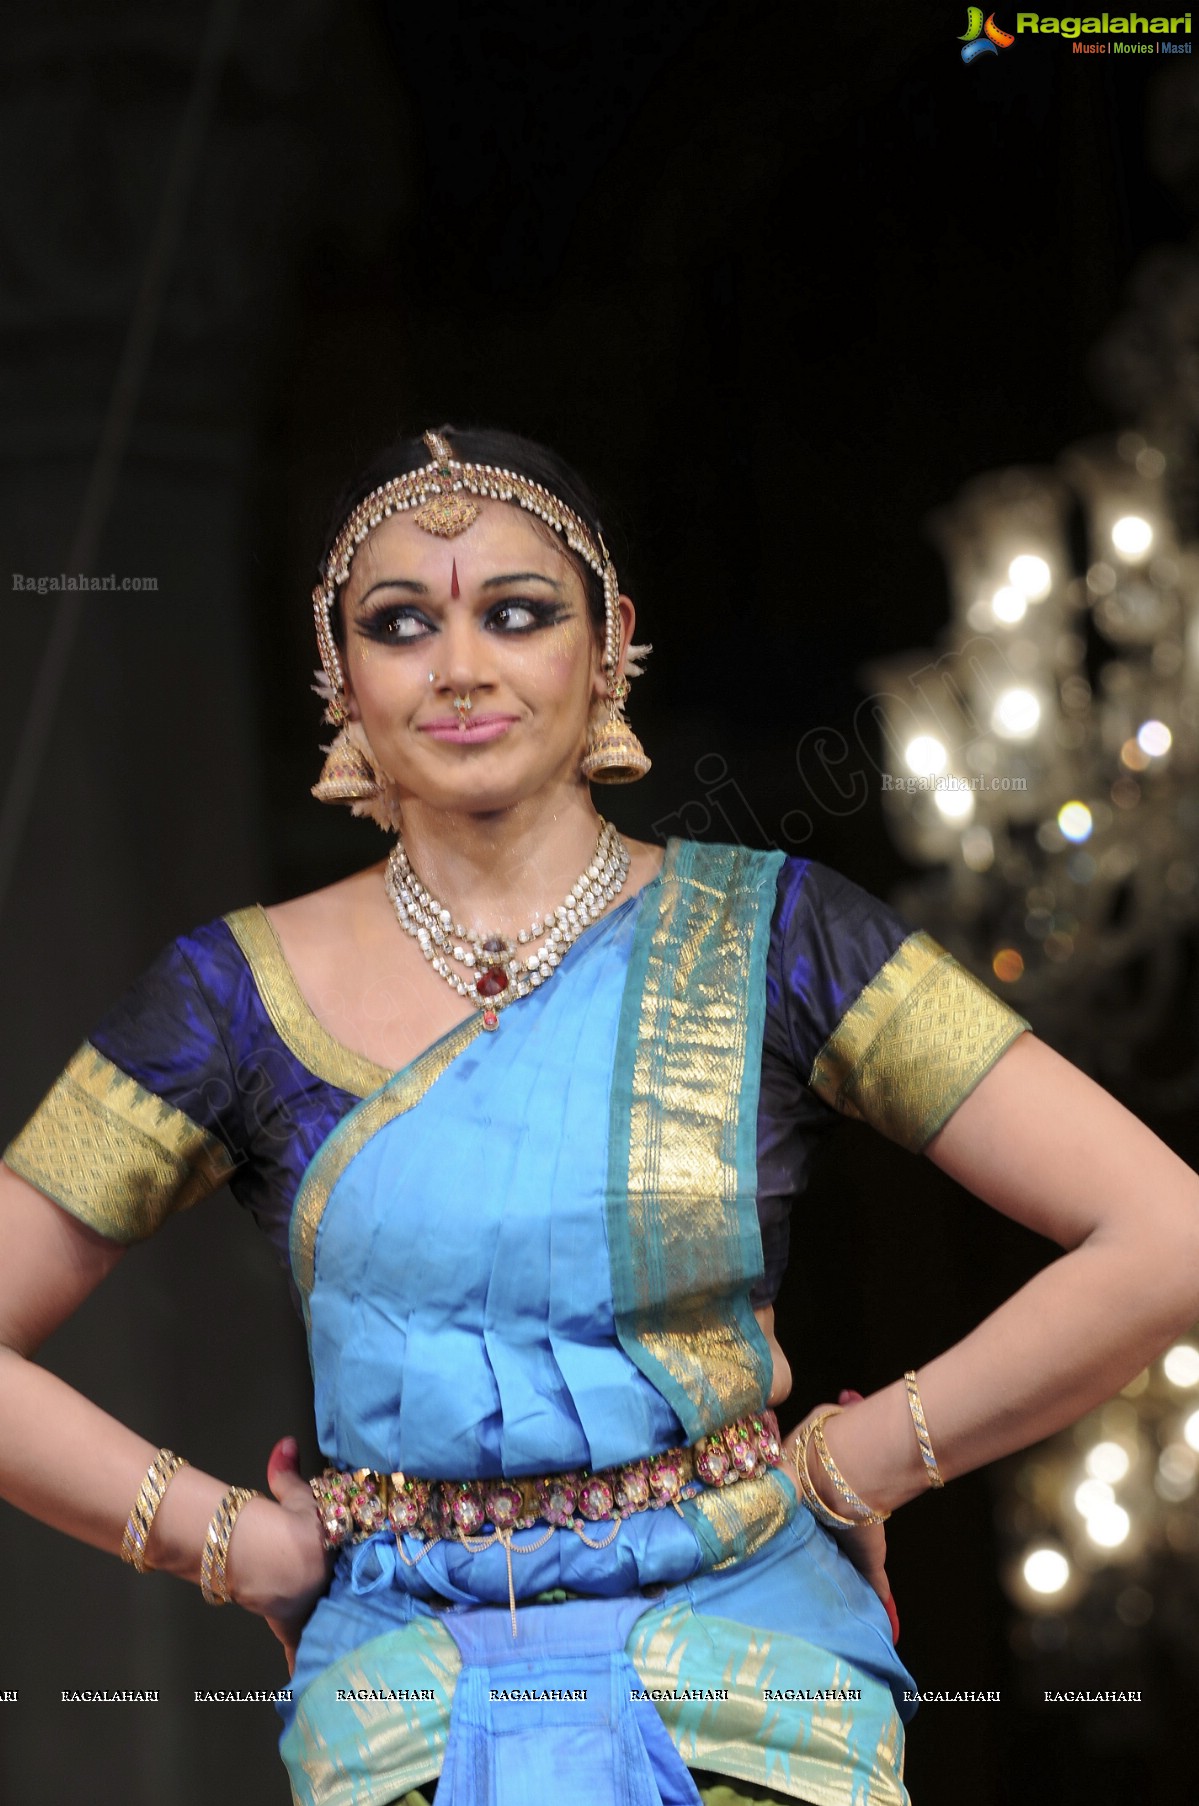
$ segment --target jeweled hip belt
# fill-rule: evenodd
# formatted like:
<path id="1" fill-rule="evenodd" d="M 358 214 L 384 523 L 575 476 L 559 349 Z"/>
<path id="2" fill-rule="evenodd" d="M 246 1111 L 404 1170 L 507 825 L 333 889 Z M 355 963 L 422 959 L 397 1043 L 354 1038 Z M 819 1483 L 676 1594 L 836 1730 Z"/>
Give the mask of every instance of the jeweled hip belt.
<path id="1" fill-rule="evenodd" d="M 329 1467 L 310 1482 L 319 1510 L 327 1547 L 335 1549 L 387 1529 L 424 1538 L 431 1544 L 444 1538 L 481 1547 L 538 1524 L 573 1530 L 593 1547 L 603 1547 L 615 1537 L 620 1521 L 640 1512 L 668 1507 L 704 1488 L 726 1487 L 780 1465 L 781 1444 L 776 1414 L 766 1410 L 738 1420 L 688 1446 L 596 1472 L 576 1471 L 533 1477 L 445 1481 L 368 1470 L 342 1471 Z M 586 1534 L 585 1526 L 616 1519 L 611 1534 L 598 1544 Z"/>

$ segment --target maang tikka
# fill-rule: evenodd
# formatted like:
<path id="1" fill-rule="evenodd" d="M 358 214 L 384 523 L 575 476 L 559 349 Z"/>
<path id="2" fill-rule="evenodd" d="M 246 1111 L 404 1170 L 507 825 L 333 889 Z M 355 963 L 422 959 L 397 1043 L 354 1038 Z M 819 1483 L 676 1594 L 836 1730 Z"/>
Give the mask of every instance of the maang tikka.
<path id="1" fill-rule="evenodd" d="M 607 699 L 595 707 L 607 713 L 591 727 L 580 771 L 593 782 L 633 782 L 649 771 L 651 762 L 623 715 L 629 680 L 617 674 L 620 650 L 619 584 L 608 550 L 577 514 L 542 485 L 510 469 L 459 461 L 444 435 L 430 430 L 423 435 L 431 463 L 385 482 L 358 503 L 337 534 L 325 564 L 323 581 L 312 591 L 320 664 L 317 689 L 326 702 L 325 719 L 339 729 L 312 794 L 322 801 L 349 803 L 354 814 L 369 816 L 390 832 L 398 827 L 398 813 L 378 772 L 361 725 L 348 717 L 344 675 L 331 624 L 339 589 L 348 581 L 353 556 L 372 530 L 393 514 L 408 512 L 422 530 L 447 539 L 466 531 L 479 516 L 478 498 L 518 505 L 549 525 L 602 580 L 605 606 L 605 630 L 602 663 L 607 685 Z M 638 659 L 649 647 L 631 647 L 625 665 L 630 674 L 639 675 Z"/>

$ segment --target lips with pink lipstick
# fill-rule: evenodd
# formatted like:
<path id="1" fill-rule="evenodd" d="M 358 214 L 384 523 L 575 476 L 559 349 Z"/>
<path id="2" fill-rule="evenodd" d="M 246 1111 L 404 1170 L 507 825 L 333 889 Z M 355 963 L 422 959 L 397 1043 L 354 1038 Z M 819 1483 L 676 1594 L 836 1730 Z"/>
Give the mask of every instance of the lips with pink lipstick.
<path id="1" fill-rule="evenodd" d="M 441 717 L 421 725 L 420 731 L 435 739 L 462 746 L 482 744 L 500 738 L 516 722 L 517 717 L 504 714 L 471 715 L 464 723 L 457 717 Z"/>

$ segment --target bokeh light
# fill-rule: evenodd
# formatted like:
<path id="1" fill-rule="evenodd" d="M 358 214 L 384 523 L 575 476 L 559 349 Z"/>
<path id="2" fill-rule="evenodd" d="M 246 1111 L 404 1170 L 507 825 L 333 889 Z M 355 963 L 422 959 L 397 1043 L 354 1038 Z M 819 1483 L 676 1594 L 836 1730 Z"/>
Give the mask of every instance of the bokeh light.
<path id="1" fill-rule="evenodd" d="M 1090 808 L 1075 799 L 1063 805 L 1057 814 L 1057 823 L 1063 835 L 1072 842 L 1080 843 L 1088 839 L 1092 833 L 1094 824 Z"/>
<path id="2" fill-rule="evenodd" d="M 1177 1343 L 1169 1349 L 1162 1358 L 1163 1371 L 1170 1384 L 1180 1389 L 1188 1389 L 1199 1385 L 1199 1349 L 1193 1343 Z"/>
<path id="3" fill-rule="evenodd" d="M 922 734 L 914 737 L 904 749 L 904 759 L 910 770 L 917 776 L 933 776 L 943 772 L 948 762 L 948 752 L 943 743 L 933 735 Z"/>
<path id="4" fill-rule="evenodd" d="M 994 706 L 991 719 L 996 732 L 1008 738 L 1026 738 L 1035 732 L 1041 718 L 1041 703 L 1034 692 L 1022 686 L 1016 686 L 1001 693 Z"/>
<path id="5" fill-rule="evenodd" d="M 1131 1529 L 1131 1518 L 1125 1509 L 1113 1501 L 1089 1513 L 1086 1518 L 1086 1532 L 1089 1539 L 1101 1548 L 1116 1548 L 1128 1539 Z"/>
<path id="6" fill-rule="evenodd" d="M 1010 563 L 1008 573 L 1011 584 L 1030 601 L 1040 601 L 1048 595 L 1052 584 L 1052 575 L 1049 564 L 1041 557 L 1029 554 L 1016 556 Z"/>
<path id="7" fill-rule="evenodd" d="M 1111 530 L 1112 545 L 1125 558 L 1141 558 L 1153 543 L 1153 530 L 1149 522 L 1137 515 L 1127 515 L 1117 520 Z"/>
<path id="8" fill-rule="evenodd" d="M 992 598 L 991 607 L 995 619 L 1004 624 L 1016 624 L 1026 615 L 1029 597 L 1014 585 L 1001 587 Z"/>
<path id="9" fill-rule="evenodd" d="M 951 785 L 949 786 L 938 786 L 934 793 L 934 802 L 939 812 L 946 820 L 956 822 L 967 822 L 974 814 L 974 798 L 970 789 L 964 785 Z"/>
<path id="10" fill-rule="evenodd" d="M 1084 1481 L 1076 1488 L 1073 1497 L 1075 1508 L 1083 1517 L 1087 1518 L 1111 1505 L 1116 1500 L 1112 1487 L 1102 1480 L 1092 1478 Z"/>
<path id="11" fill-rule="evenodd" d="M 1041 1547 L 1028 1552 L 1022 1565 L 1022 1571 L 1025 1582 L 1033 1592 L 1043 1595 L 1050 1595 L 1060 1592 L 1068 1583 L 1071 1573 L 1069 1559 L 1059 1550 L 1048 1547 Z"/>
<path id="12" fill-rule="evenodd" d="M 1170 750 L 1173 737 L 1170 729 L 1162 720 L 1150 719 L 1143 723 L 1136 736 L 1137 743 L 1143 752 L 1150 757 L 1162 757 Z"/>
<path id="13" fill-rule="evenodd" d="M 1086 1472 L 1096 1480 L 1113 1485 L 1125 1477 L 1130 1469 L 1130 1456 L 1122 1445 L 1113 1441 L 1104 1441 L 1096 1444 L 1088 1453 L 1085 1462 Z"/>

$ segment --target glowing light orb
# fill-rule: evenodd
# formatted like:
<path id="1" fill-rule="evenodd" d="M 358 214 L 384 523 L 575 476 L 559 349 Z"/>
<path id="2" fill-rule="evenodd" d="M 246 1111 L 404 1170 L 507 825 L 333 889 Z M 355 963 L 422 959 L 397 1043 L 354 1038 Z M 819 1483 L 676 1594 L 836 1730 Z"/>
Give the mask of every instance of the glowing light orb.
<path id="1" fill-rule="evenodd" d="M 938 811 L 947 821 L 958 822 L 968 821 L 974 813 L 974 800 L 972 792 L 966 787 L 953 787 L 938 787 L 934 793 L 934 802 Z"/>
<path id="2" fill-rule="evenodd" d="M 1096 1477 L 1082 1482 L 1076 1489 L 1073 1496 L 1074 1507 L 1088 1521 L 1092 1516 L 1104 1513 L 1115 1501 L 1115 1496 L 1111 1486 Z"/>
<path id="3" fill-rule="evenodd" d="M 1180 1389 L 1189 1389 L 1199 1384 L 1199 1349 L 1189 1343 L 1180 1343 L 1171 1347 L 1163 1357 L 1163 1369 L 1166 1379 L 1174 1386 Z"/>
<path id="4" fill-rule="evenodd" d="M 1018 686 L 1003 692 L 996 701 L 991 718 L 992 725 L 996 732 L 1008 738 L 1027 738 L 1035 732 L 1041 718 L 1041 704 L 1034 691 Z"/>
<path id="5" fill-rule="evenodd" d="M 1141 516 L 1129 515 L 1116 520 L 1111 530 L 1112 545 L 1125 558 L 1139 558 L 1147 552 L 1153 541 L 1154 535 L 1151 524 Z"/>
<path id="6" fill-rule="evenodd" d="M 1151 757 L 1161 757 L 1169 750 L 1172 743 L 1172 734 L 1170 728 L 1164 723 L 1154 718 L 1143 723 L 1136 735 L 1136 740 L 1143 753 Z"/>
<path id="7" fill-rule="evenodd" d="M 1063 805 L 1057 816 L 1058 827 L 1067 839 L 1075 843 L 1081 843 L 1089 838 L 1093 830 L 1093 817 L 1086 805 L 1078 801 L 1070 801 Z"/>
<path id="8" fill-rule="evenodd" d="M 934 776 L 944 771 L 948 761 L 948 753 L 944 744 L 933 735 L 924 734 L 915 736 L 904 749 L 904 759 L 910 770 L 917 776 Z"/>
<path id="9" fill-rule="evenodd" d="M 1050 1595 L 1060 1592 L 1068 1583 L 1071 1571 L 1069 1561 L 1063 1553 L 1053 1548 L 1043 1547 L 1029 1551 L 1022 1565 L 1023 1579 L 1033 1592 L 1043 1595 Z"/>
<path id="10" fill-rule="evenodd" d="M 1008 574 L 1011 584 L 1031 602 L 1042 600 L 1049 592 L 1052 585 L 1052 574 L 1048 563 L 1041 557 L 1029 554 L 1014 557 L 1009 566 Z"/>
<path id="11" fill-rule="evenodd" d="M 1086 1533 L 1089 1539 L 1101 1548 L 1116 1548 L 1126 1541 L 1131 1531 L 1131 1519 L 1127 1511 L 1117 1503 L 1112 1502 L 1088 1514 L 1086 1521 Z"/>
<path id="12" fill-rule="evenodd" d="M 1085 1465 L 1087 1473 L 1098 1481 L 1113 1485 L 1125 1477 L 1130 1469 L 1130 1458 L 1128 1452 L 1121 1444 L 1111 1441 L 1103 1441 L 1093 1446 L 1087 1455 Z"/>
<path id="13" fill-rule="evenodd" d="M 991 605 L 992 612 L 996 620 L 1005 624 L 1016 624 L 1027 614 L 1028 598 L 1021 590 L 1014 586 L 1005 586 L 997 591 L 992 598 Z"/>

